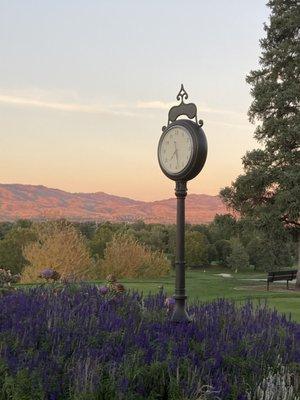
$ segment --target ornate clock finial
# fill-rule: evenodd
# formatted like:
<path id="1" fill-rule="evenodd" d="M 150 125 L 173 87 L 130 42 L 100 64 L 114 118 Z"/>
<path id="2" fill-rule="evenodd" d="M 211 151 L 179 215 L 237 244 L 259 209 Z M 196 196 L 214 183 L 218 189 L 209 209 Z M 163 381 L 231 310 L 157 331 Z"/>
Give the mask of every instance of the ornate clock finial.
<path id="1" fill-rule="evenodd" d="M 185 89 L 184 88 L 183 84 L 181 84 L 181 87 L 179 92 L 176 98 L 179 101 L 181 97 L 181 103 L 179 104 L 183 104 L 184 103 L 184 99 L 186 100 L 188 99 L 188 95 Z"/>
<path id="2" fill-rule="evenodd" d="M 184 100 L 188 99 L 188 94 L 184 88 L 183 84 L 181 84 L 181 87 L 179 92 L 176 97 L 177 101 L 181 101 L 178 105 L 174 106 L 169 110 L 168 121 L 168 125 L 173 122 L 177 120 L 179 116 L 185 115 L 186 116 L 190 119 L 195 119 L 196 125 L 197 123 L 200 127 L 204 124 L 202 120 L 197 121 L 197 108 L 195 104 L 193 103 L 185 103 Z M 163 126 L 162 130 L 164 131 L 166 128 L 166 126 Z"/>

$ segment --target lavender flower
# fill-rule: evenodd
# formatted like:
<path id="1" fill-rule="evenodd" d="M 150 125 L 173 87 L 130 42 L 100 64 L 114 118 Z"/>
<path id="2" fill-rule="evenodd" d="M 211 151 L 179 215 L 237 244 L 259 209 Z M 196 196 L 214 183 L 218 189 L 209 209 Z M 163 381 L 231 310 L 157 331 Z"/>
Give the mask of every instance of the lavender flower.
<path id="1" fill-rule="evenodd" d="M 165 304 L 169 310 L 174 308 L 175 304 L 175 299 L 172 297 L 168 297 L 167 299 L 166 297 Z"/>
<path id="2" fill-rule="evenodd" d="M 19 387 L 26 380 L 26 392 L 30 399 L 46 398 L 68 399 L 103 398 L 117 399 L 164 398 L 168 400 L 195 399 L 216 400 L 238 400 L 252 398 L 262 387 L 262 383 L 273 370 L 275 375 L 279 356 L 283 365 L 300 365 L 300 325 L 265 307 L 256 309 L 250 302 L 238 307 L 232 302 L 220 299 L 209 303 L 188 306 L 188 313 L 193 316 L 193 322 L 186 324 L 174 324 L 166 318 L 165 308 L 175 303 L 173 298 L 167 299 L 162 291 L 156 295 L 143 296 L 136 292 L 126 292 L 119 296 L 99 296 L 100 289 L 96 286 L 79 284 L 75 286 L 66 286 L 58 292 L 54 287 L 46 285 L 24 290 L 16 290 L 0 298 L 0 377 L 5 376 L 5 381 L 0 379 L 0 392 L 3 398 L 19 398 Z M 297 399 L 299 389 L 295 387 L 293 393 Z M 296 379 L 296 371 L 290 371 Z M 5 382 L 15 382 L 11 386 Z"/>
<path id="3" fill-rule="evenodd" d="M 109 292 L 109 288 L 106 286 L 100 286 L 99 289 L 99 291 L 101 295 L 105 295 Z"/>
<path id="4" fill-rule="evenodd" d="M 41 272 L 39 276 L 44 279 L 48 281 L 51 279 L 55 281 L 59 279 L 60 277 L 59 273 L 58 273 L 54 270 L 51 268 L 47 268 L 42 271 Z"/>

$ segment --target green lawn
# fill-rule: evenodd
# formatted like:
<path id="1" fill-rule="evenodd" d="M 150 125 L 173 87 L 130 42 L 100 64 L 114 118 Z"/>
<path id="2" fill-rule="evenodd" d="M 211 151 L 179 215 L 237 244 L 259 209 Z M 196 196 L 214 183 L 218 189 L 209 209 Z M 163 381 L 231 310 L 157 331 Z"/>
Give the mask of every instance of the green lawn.
<path id="1" fill-rule="evenodd" d="M 300 322 L 300 293 L 293 291 L 294 285 L 290 284 L 291 290 L 286 290 L 286 284 L 278 282 L 270 285 L 270 292 L 266 291 L 266 273 L 259 274 L 257 273 L 232 273 L 232 278 L 225 278 L 216 274 L 223 273 L 231 273 L 227 270 L 210 269 L 205 272 L 201 271 L 187 271 L 186 276 L 186 291 L 189 300 L 208 301 L 220 297 L 233 299 L 236 301 L 242 301 L 246 299 L 251 299 L 257 302 L 266 300 L 270 307 L 276 307 L 279 311 L 287 314 L 291 313 L 293 319 Z M 159 286 L 163 285 L 168 295 L 172 295 L 174 291 L 174 272 L 171 277 L 155 279 L 123 279 L 122 282 L 127 288 L 136 289 L 145 293 L 151 292 L 155 293 L 159 290 Z M 254 279 L 264 279 L 259 282 Z"/>
<path id="2" fill-rule="evenodd" d="M 277 282 L 270 284 L 269 293 L 266 288 L 266 273 L 232 273 L 228 270 L 220 270 L 215 267 L 211 267 L 204 272 L 202 270 L 196 271 L 187 270 L 186 275 L 186 293 L 188 297 L 188 301 L 210 301 L 217 298 L 228 298 L 240 302 L 249 299 L 253 300 L 255 303 L 267 301 L 268 305 L 288 315 L 291 314 L 293 320 L 300 322 L 300 292 L 294 292 L 294 285 L 290 283 L 290 290 L 286 290 L 286 283 Z M 132 289 L 140 291 L 144 293 L 157 293 L 162 284 L 167 294 L 171 296 L 174 292 L 174 283 L 175 277 L 173 272 L 170 277 L 151 279 L 122 279 L 121 281 L 127 289 Z M 219 275 L 221 273 L 230 274 L 233 276 L 225 278 Z M 99 280 L 93 283 L 101 283 Z M 20 287 L 26 285 L 16 285 Z"/>

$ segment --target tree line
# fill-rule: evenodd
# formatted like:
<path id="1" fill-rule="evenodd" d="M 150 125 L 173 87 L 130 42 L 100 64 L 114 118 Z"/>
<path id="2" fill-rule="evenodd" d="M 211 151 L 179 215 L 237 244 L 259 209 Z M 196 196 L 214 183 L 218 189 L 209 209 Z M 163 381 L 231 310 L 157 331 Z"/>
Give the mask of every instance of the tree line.
<path id="1" fill-rule="evenodd" d="M 28 220 L 0 223 L 0 268 L 9 270 L 15 274 L 23 274 L 24 281 L 34 281 L 40 270 L 47 267 L 57 269 L 62 274 L 79 274 L 84 278 L 97 279 L 114 272 L 119 277 L 134 276 L 145 277 L 150 276 L 157 277 L 167 274 L 174 265 L 175 260 L 176 230 L 175 225 L 149 224 L 139 221 L 133 223 L 89 222 L 70 222 L 65 220 L 36 222 Z M 236 271 L 266 271 L 292 267 L 296 260 L 296 244 L 289 232 L 283 229 L 274 236 L 256 227 L 252 220 L 238 219 L 229 214 L 216 216 L 210 224 L 186 225 L 186 260 L 187 268 L 209 268 L 215 264 Z"/>

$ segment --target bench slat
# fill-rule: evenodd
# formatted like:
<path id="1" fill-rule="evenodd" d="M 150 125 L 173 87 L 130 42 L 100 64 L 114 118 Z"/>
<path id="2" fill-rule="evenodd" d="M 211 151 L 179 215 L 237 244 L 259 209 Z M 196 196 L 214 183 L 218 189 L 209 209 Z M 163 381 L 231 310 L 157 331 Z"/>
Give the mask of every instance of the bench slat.
<path id="1" fill-rule="evenodd" d="M 271 282 L 285 280 L 287 281 L 287 289 L 288 287 L 288 282 L 295 279 L 298 271 L 296 270 L 288 270 L 284 271 L 271 271 L 268 273 L 267 282 L 267 288 L 269 291 L 269 283 Z"/>

